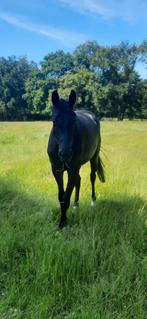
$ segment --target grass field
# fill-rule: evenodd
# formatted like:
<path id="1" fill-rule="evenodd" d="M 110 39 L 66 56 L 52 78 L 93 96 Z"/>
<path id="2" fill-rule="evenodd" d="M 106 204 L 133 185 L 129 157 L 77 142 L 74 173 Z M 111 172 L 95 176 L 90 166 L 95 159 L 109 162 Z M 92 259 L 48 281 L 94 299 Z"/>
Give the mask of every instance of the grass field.
<path id="1" fill-rule="evenodd" d="M 81 171 L 82 181 L 79 211 L 72 212 L 72 202 L 68 215 L 68 226 L 62 231 L 58 231 L 59 213 L 59 205 L 57 199 L 57 187 L 51 172 L 46 151 L 49 132 L 51 126 L 48 122 L 18 123 L 0 123 L 0 319 L 24 318 L 29 319 L 63 319 L 147 319 L 147 244 L 146 240 L 147 192 L 147 121 L 137 121 L 131 122 L 126 121 L 121 123 L 117 122 L 102 122 L 102 158 L 105 164 L 106 174 L 106 184 L 102 184 L 97 180 L 96 186 L 97 192 L 97 205 L 91 209 L 91 190 L 89 178 L 89 164 L 83 167 Z"/>

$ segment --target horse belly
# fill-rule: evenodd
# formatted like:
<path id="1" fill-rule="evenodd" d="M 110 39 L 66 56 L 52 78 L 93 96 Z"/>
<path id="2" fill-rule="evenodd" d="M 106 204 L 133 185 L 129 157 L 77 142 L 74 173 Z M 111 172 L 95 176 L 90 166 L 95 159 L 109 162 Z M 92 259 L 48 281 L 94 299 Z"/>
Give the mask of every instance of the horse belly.
<path id="1" fill-rule="evenodd" d="M 77 130 L 80 141 L 80 149 L 78 153 L 78 157 L 80 165 L 82 165 L 91 160 L 91 159 L 94 155 L 96 151 L 100 149 L 100 128 L 99 123 L 95 121 L 94 115 L 85 113 L 86 112 L 78 112 L 77 117 L 78 117 L 77 126 Z M 75 139 L 78 140 L 78 139 L 79 138 Z"/>
<path id="2" fill-rule="evenodd" d="M 91 160 L 95 153 L 97 149 L 96 146 L 95 148 L 88 152 L 89 153 L 85 152 L 83 155 L 82 157 L 81 155 L 81 165 L 82 165 Z"/>
<path id="3" fill-rule="evenodd" d="M 84 164 L 90 160 L 91 160 L 91 159 L 94 155 L 97 150 L 100 146 L 99 143 L 100 145 L 100 139 L 98 137 L 98 133 L 97 128 L 95 131 L 94 129 L 92 133 L 87 135 L 86 140 L 85 138 L 82 144 L 81 157 L 80 155 L 81 159 L 81 164 Z"/>

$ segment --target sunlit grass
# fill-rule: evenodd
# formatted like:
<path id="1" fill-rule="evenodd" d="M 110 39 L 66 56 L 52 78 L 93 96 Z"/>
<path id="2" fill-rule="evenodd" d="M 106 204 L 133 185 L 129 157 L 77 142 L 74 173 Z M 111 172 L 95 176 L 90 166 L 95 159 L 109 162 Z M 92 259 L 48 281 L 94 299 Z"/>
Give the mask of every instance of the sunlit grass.
<path id="1" fill-rule="evenodd" d="M 126 121 L 122 123 L 114 122 L 102 122 L 102 156 L 106 171 L 106 184 L 102 184 L 97 180 L 96 184 L 97 194 L 97 205 L 92 209 L 90 205 L 91 197 L 91 191 L 89 175 L 89 164 L 85 165 L 81 170 L 82 181 L 80 199 L 80 208 L 76 213 L 72 211 L 72 202 L 68 214 L 68 226 L 62 231 L 58 231 L 58 225 L 60 214 L 57 198 L 57 187 L 51 172 L 46 150 L 51 124 L 46 122 L 20 123 L 0 123 L 0 222 L 0 319 L 22 318 L 29 319 L 47 319 L 51 318 L 86 319 L 92 318 L 99 319 L 146 319 L 147 272 L 146 225 L 147 205 L 146 201 L 147 193 L 147 122 L 142 121 L 130 122 Z"/>

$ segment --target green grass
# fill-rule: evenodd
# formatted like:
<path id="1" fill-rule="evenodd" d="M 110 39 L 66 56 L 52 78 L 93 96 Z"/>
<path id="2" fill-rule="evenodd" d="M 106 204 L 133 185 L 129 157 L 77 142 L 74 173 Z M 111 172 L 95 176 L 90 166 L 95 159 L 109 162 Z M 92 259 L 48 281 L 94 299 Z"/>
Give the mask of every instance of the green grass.
<path id="1" fill-rule="evenodd" d="M 50 123 L 41 122 L 27 123 L 0 123 L 0 280 L 0 319 L 24 318 L 29 319 L 63 319 L 147 319 L 147 306 L 146 302 L 147 290 L 147 258 L 146 227 L 147 205 L 147 122 L 133 121 L 120 123 L 116 122 L 102 122 L 102 158 L 105 164 L 107 180 L 105 185 L 96 182 L 97 196 L 97 205 L 92 209 L 90 205 L 91 197 L 91 190 L 89 178 L 89 164 L 83 167 L 81 171 L 82 181 L 79 212 L 72 212 L 72 202 L 68 214 L 68 226 L 62 231 L 57 230 L 60 214 L 57 198 L 57 187 L 51 172 L 46 151 L 50 127 Z"/>

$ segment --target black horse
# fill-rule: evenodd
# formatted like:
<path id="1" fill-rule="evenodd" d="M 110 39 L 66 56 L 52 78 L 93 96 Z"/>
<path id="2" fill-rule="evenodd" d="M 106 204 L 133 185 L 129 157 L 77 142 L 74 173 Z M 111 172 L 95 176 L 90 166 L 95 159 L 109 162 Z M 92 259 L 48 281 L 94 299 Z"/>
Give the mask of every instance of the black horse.
<path id="1" fill-rule="evenodd" d="M 100 124 L 98 118 L 92 113 L 85 110 L 81 110 L 74 112 L 73 107 L 76 101 L 76 93 L 72 89 L 68 101 L 59 98 L 58 92 L 54 91 L 52 95 L 53 111 L 52 115 L 53 127 L 50 134 L 47 150 L 52 167 L 52 171 L 58 185 L 58 198 L 60 202 L 61 210 L 61 218 L 59 226 L 61 228 L 65 226 L 67 209 L 69 208 L 71 195 L 75 186 L 75 196 L 74 207 L 78 206 L 79 199 L 80 183 L 81 179 L 79 173 L 81 166 L 90 160 L 91 168 L 90 178 L 92 187 L 92 202 L 96 201 L 95 186 L 96 173 L 97 173 L 101 182 L 105 182 L 105 178 L 103 166 L 99 155 L 101 142 L 100 131 Z M 64 190 L 63 177 L 64 170 L 68 172 L 68 180 L 66 190 Z"/>

